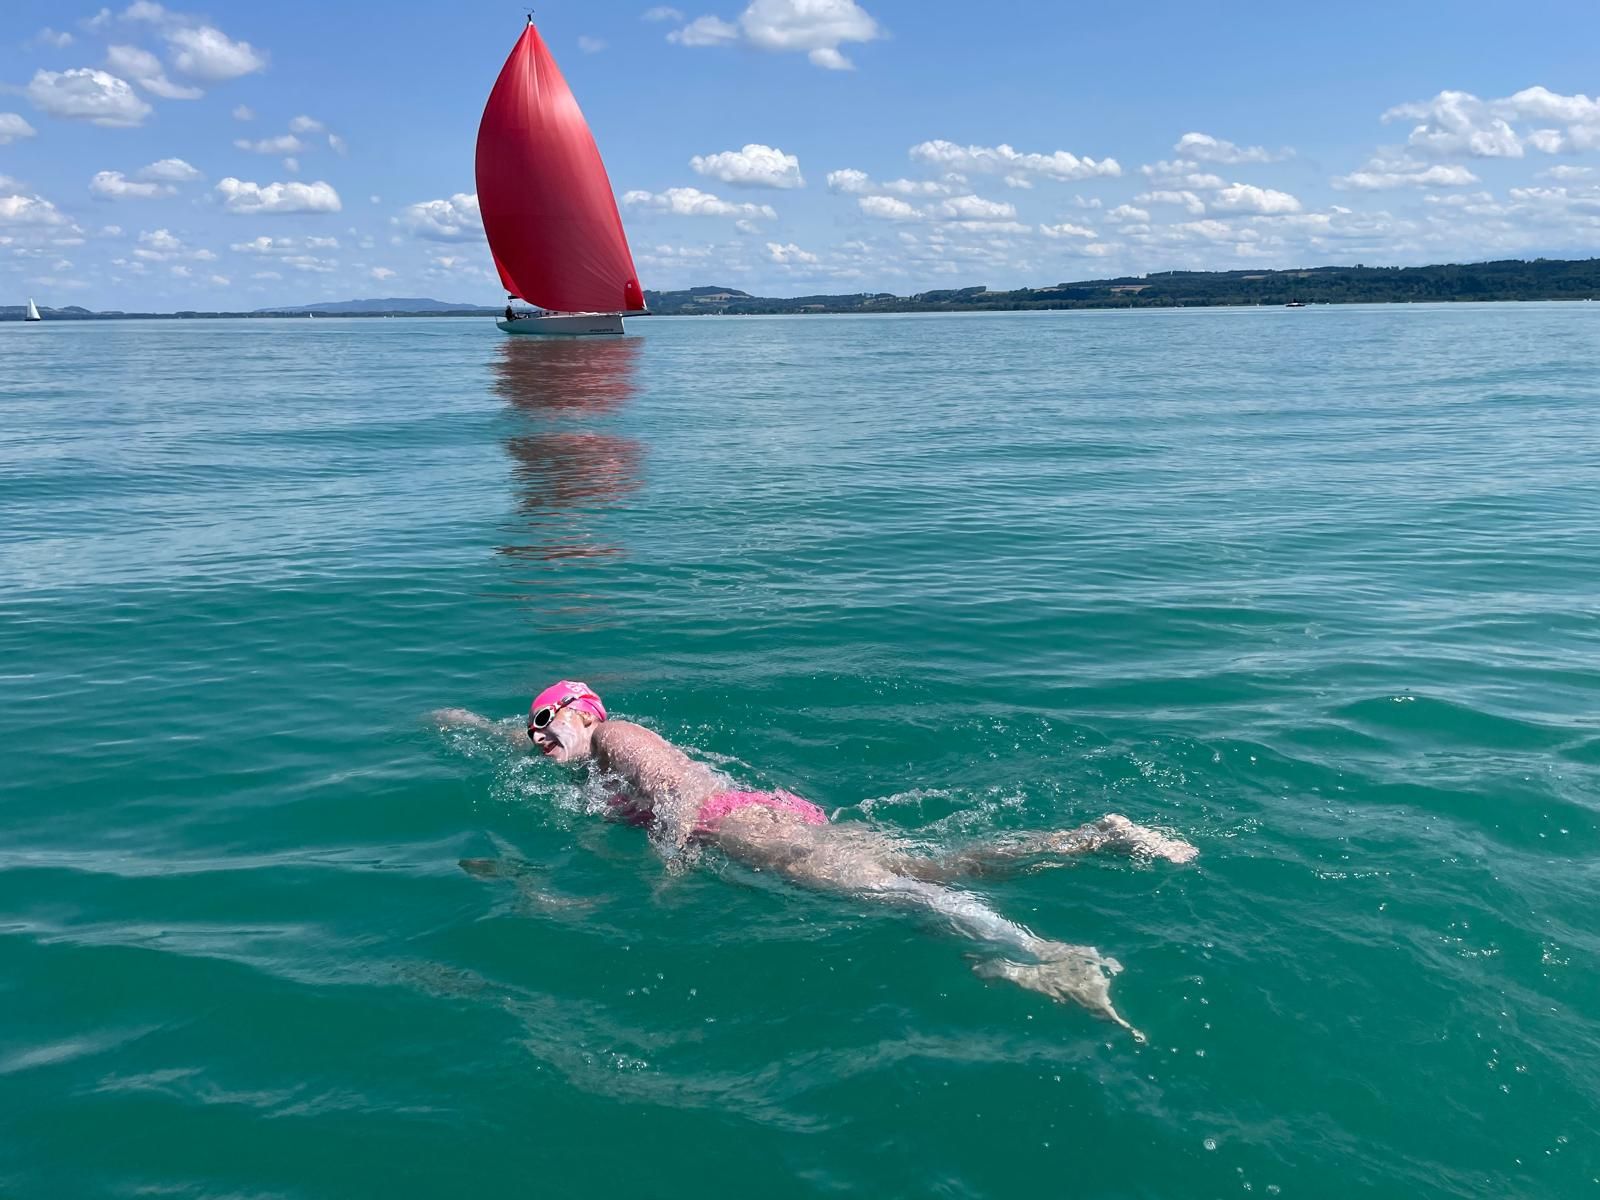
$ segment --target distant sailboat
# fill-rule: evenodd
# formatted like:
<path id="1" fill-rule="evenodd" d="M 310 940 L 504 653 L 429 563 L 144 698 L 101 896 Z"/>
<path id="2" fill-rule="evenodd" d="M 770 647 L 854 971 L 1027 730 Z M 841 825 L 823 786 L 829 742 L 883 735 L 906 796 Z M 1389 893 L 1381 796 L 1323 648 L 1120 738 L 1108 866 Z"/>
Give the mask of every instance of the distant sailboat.
<path id="1" fill-rule="evenodd" d="M 42 320 L 42 316 L 33 299 L 30 297 L 27 304 L 27 308 L 24 320 L 32 322 L 37 322 Z"/>
<path id="2" fill-rule="evenodd" d="M 508 302 L 506 319 L 496 321 L 499 329 L 512 334 L 623 334 L 623 314 L 645 312 L 644 300 L 608 176 L 591 133 L 572 94 L 530 18 L 490 93 L 481 121 L 476 148 L 477 197 L 489 246 L 506 293 L 544 309 L 545 313 L 517 316 Z"/>

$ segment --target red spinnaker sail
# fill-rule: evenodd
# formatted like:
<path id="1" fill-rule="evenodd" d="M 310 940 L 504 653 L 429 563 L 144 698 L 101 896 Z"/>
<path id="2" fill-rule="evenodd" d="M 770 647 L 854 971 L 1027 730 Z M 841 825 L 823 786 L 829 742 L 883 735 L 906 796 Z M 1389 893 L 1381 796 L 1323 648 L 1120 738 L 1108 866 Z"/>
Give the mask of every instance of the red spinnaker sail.
<path id="1" fill-rule="evenodd" d="M 507 292 L 548 310 L 564 312 L 619 312 L 643 310 L 645 304 L 608 177 L 584 115 L 531 20 L 499 75 L 482 115 L 476 150 L 476 177 L 479 206 L 491 251 Z"/>

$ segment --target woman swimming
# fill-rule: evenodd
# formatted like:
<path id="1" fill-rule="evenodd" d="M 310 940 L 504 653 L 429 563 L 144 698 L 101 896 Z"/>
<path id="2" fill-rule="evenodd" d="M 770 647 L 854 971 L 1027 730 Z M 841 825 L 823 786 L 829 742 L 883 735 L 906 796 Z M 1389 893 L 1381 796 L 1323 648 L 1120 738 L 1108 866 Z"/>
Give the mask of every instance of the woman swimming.
<path id="1" fill-rule="evenodd" d="M 612 801 L 615 816 L 646 827 L 671 858 L 679 857 L 692 841 L 714 844 L 733 859 L 753 867 L 776 871 L 797 884 L 922 910 L 940 916 L 961 933 L 1002 953 L 975 966 L 978 975 L 1008 980 L 1061 1001 L 1073 1001 L 1143 1037 L 1115 1011 L 1108 986 L 1122 965 L 1093 948 L 1042 939 L 994 911 L 978 896 L 946 885 L 950 879 L 999 871 L 1034 860 L 1108 850 L 1183 864 L 1197 857 L 1196 847 L 1113 814 L 1072 830 L 1016 835 L 979 844 L 937 858 L 910 850 L 885 833 L 855 824 L 835 825 L 817 805 L 780 789 L 768 792 L 740 790 L 726 776 L 693 759 L 652 731 L 631 722 L 609 719 L 601 699 L 584 683 L 562 680 L 532 700 L 524 742 L 519 730 L 514 741 L 564 765 L 591 761 L 626 789 Z M 494 731 L 505 728 L 466 710 L 447 709 L 433 715 L 443 725 L 468 725 Z"/>

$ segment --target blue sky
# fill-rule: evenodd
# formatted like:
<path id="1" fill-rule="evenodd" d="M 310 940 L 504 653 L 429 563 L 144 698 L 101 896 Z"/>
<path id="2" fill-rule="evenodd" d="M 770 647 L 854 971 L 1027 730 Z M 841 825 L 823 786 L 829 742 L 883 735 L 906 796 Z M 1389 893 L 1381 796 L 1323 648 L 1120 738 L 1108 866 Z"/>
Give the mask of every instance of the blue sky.
<path id="1" fill-rule="evenodd" d="M 536 18 L 594 128 L 647 289 L 719 283 L 763 294 L 1021 286 L 1170 269 L 1409 263 L 1600 254 L 1600 4 L 1117 4 L 871 0 L 700 0 L 667 7 L 625 0 L 549 0 Z M 194 7 L 8 0 L 0 17 L 0 301 L 131 309 L 247 308 L 374 295 L 417 295 L 495 303 L 500 296 L 476 215 L 471 157 L 482 103 L 524 20 L 515 4 L 301 0 Z"/>

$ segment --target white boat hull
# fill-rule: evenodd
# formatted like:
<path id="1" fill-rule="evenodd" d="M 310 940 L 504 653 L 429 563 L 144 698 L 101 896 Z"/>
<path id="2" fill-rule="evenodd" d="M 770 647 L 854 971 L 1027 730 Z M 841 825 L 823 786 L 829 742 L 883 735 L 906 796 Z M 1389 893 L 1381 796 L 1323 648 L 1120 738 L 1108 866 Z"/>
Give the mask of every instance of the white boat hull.
<path id="1" fill-rule="evenodd" d="M 555 313 L 520 317 L 510 320 L 501 319 L 496 322 L 498 328 L 506 333 L 518 335 L 553 336 L 621 335 L 625 332 L 621 313 Z"/>

